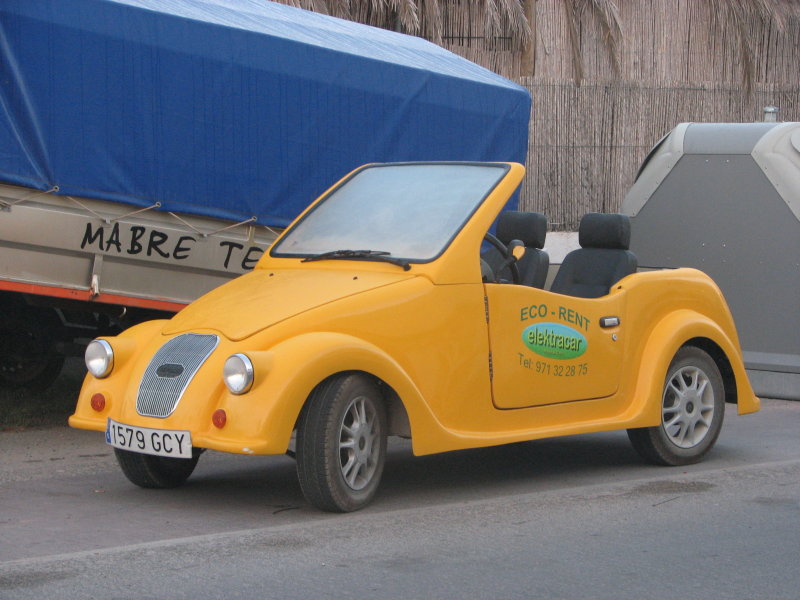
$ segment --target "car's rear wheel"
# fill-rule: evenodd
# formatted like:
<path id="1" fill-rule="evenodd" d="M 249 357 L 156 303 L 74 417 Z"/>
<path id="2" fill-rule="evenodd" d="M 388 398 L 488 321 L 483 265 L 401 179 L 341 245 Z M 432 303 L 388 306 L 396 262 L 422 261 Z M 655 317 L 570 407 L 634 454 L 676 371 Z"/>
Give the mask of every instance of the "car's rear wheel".
<path id="1" fill-rule="evenodd" d="M 334 512 L 348 512 L 360 509 L 369 503 L 375 494 L 382 475 L 386 452 L 387 423 L 385 409 L 378 386 L 369 378 L 360 374 L 350 373 L 332 377 L 321 384 L 312 392 L 298 422 L 296 445 L 297 472 L 303 494 L 310 503 L 323 510 Z"/>
<path id="2" fill-rule="evenodd" d="M 196 467 L 201 450 L 194 449 L 192 458 L 174 458 L 149 455 L 115 448 L 114 452 L 120 468 L 129 481 L 142 488 L 170 488 L 179 486 L 187 480 Z"/>
<path id="3" fill-rule="evenodd" d="M 662 394 L 661 421 L 660 426 L 628 430 L 628 436 L 635 450 L 644 458 L 650 462 L 663 465 L 685 465 L 700 461 L 716 442 L 722 426 L 725 405 L 723 381 L 716 363 L 706 352 L 696 347 L 684 346 L 676 354 L 671 363 L 666 376 Z"/>

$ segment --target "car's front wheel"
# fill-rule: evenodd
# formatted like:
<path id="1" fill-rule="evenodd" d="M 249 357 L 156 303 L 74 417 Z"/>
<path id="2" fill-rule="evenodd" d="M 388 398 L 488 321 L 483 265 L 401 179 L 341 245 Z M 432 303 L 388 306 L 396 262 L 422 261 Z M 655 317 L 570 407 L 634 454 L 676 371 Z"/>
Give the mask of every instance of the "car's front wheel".
<path id="1" fill-rule="evenodd" d="M 169 488 L 176 487 L 184 483 L 194 471 L 200 455 L 200 450 L 194 449 L 192 458 L 174 458 L 149 455 L 115 448 L 114 452 L 119 465 L 125 476 L 135 485 L 145 488 Z"/>
<path id="2" fill-rule="evenodd" d="M 332 377 L 321 384 L 312 392 L 298 422 L 296 445 L 297 472 L 303 494 L 310 503 L 323 510 L 334 512 L 348 512 L 360 509 L 369 503 L 375 494 L 382 475 L 386 452 L 386 414 L 380 391 L 376 383 L 362 374 L 350 373 Z"/>
<path id="3" fill-rule="evenodd" d="M 700 461 L 715 443 L 722 426 L 725 405 L 723 381 L 716 363 L 706 352 L 696 347 L 684 346 L 676 354 L 671 363 L 666 376 L 662 393 L 661 424 L 655 427 L 628 429 L 628 436 L 635 450 L 644 458 L 650 462 L 663 465 L 685 465 Z"/>

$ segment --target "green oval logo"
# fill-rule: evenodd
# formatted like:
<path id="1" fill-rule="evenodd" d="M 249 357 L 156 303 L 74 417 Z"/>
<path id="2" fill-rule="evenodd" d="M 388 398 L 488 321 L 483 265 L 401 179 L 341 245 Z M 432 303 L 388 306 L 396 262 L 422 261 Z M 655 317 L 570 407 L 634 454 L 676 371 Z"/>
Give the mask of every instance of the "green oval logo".
<path id="1" fill-rule="evenodd" d="M 523 341 L 528 348 L 537 354 L 549 358 L 564 360 L 575 358 L 584 354 L 587 349 L 587 340 L 581 333 L 565 325 L 558 323 L 543 322 L 532 325 L 523 330 L 522 335 Z"/>

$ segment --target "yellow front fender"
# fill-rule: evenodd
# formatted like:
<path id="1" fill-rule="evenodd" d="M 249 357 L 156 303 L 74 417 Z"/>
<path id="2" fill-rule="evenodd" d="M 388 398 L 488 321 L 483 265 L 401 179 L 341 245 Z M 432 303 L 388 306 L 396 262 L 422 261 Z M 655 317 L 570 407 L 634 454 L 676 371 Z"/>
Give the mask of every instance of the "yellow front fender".
<path id="1" fill-rule="evenodd" d="M 406 409 L 413 432 L 425 437 L 425 432 L 440 431 L 441 426 L 429 409 L 417 387 L 399 364 L 383 350 L 361 339 L 341 333 L 318 332 L 302 334 L 284 341 L 265 351 L 250 351 L 239 349 L 253 360 L 255 376 L 253 388 L 246 394 L 238 396 L 229 393 L 221 399 L 220 406 L 227 413 L 227 423 L 223 429 L 195 436 L 196 445 L 231 452 L 261 454 L 276 454 L 285 452 L 288 448 L 297 419 L 308 397 L 316 386 L 330 376 L 346 371 L 361 371 L 374 376 L 386 383 L 398 394 Z"/>

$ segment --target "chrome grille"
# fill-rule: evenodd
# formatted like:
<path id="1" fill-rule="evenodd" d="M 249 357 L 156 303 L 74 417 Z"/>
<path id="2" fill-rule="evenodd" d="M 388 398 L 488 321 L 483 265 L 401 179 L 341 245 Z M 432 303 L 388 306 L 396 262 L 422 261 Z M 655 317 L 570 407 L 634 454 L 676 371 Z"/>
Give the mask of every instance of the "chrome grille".
<path id="1" fill-rule="evenodd" d="M 216 335 L 182 334 L 166 343 L 158 350 L 145 371 L 139 387 L 137 402 L 137 411 L 140 415 L 163 418 L 169 416 L 176 408 L 186 388 L 197 371 L 210 355 L 220 341 Z"/>

